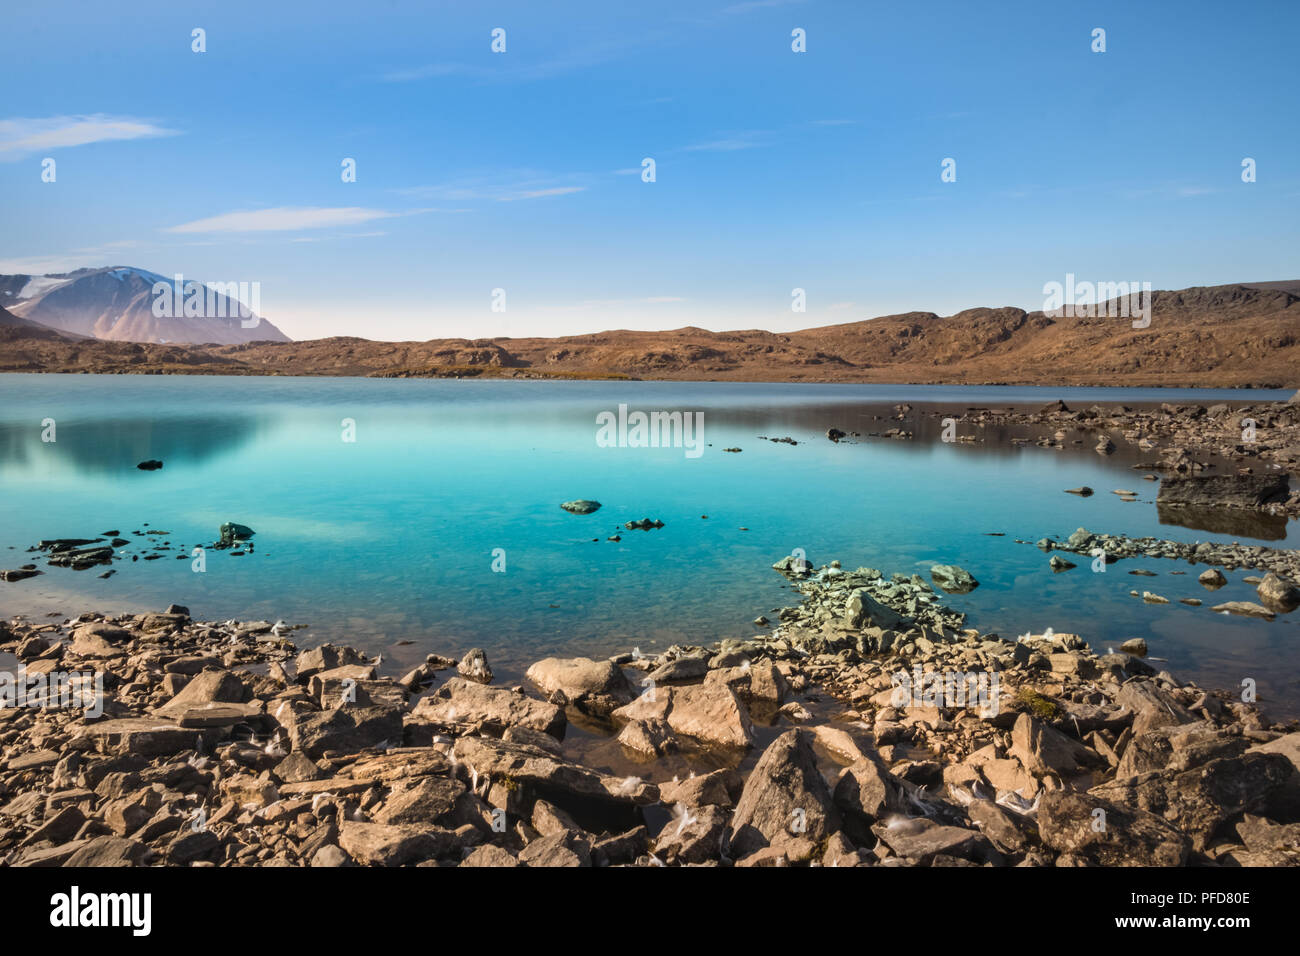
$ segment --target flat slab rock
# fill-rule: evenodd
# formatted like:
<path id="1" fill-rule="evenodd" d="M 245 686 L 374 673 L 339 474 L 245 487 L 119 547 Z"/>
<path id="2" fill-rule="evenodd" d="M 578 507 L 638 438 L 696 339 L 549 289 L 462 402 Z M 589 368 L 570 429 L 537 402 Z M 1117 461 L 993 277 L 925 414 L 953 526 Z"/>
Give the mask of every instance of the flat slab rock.
<path id="1" fill-rule="evenodd" d="M 505 689 L 493 687 L 455 676 L 431 694 L 419 700 L 411 714 L 412 718 L 454 731 L 474 733 L 486 729 L 501 733 L 506 727 L 519 726 L 543 732 L 558 738 L 563 735 L 566 724 L 564 709 L 548 702 L 534 699 Z"/>
<path id="2" fill-rule="evenodd" d="M 86 724 L 81 732 L 83 736 L 89 737 L 99 752 L 135 753 L 144 756 L 167 756 L 195 749 L 198 742 L 198 732 L 192 729 L 183 728 L 171 721 L 155 718 L 118 718 Z"/>
<path id="3" fill-rule="evenodd" d="M 720 681 L 700 684 L 650 688 L 631 703 L 614 711 L 612 716 L 619 720 L 664 721 L 676 733 L 710 744 L 726 748 L 745 749 L 751 747 L 755 740 L 751 719 L 745 706 L 730 687 Z"/>
<path id="4" fill-rule="evenodd" d="M 658 788 L 637 778 L 622 778 L 610 776 L 565 760 L 537 747 L 484 737 L 460 737 L 454 747 L 455 758 L 466 765 L 481 778 L 486 775 L 496 782 L 506 779 L 535 785 L 541 789 L 624 804 L 645 805 L 659 802 Z"/>
<path id="5" fill-rule="evenodd" d="M 394 866 L 446 855 L 458 846 L 459 836 L 452 831 L 433 826 L 404 824 L 398 825 L 344 821 L 339 830 L 339 845 L 355 860 L 373 865 Z"/>

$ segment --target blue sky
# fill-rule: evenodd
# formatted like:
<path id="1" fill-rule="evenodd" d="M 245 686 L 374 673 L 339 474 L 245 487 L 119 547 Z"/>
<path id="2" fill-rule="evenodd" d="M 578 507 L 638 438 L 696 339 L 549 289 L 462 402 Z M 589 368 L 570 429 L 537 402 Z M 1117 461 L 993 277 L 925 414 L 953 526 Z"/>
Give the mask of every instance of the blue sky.
<path id="1" fill-rule="evenodd" d="M 385 339 L 569 334 L 613 328 L 803 328 L 916 309 L 946 314 L 975 305 L 1043 306 L 1043 285 L 1071 273 L 1090 281 L 1150 281 L 1155 288 L 1300 278 L 1300 60 L 1293 53 L 1300 8 L 1295 2 L 864 3 L 833 0 L 657 3 L 330 3 L 96 4 L 53 1 L 6 11 L 7 54 L 0 61 L 0 271 L 35 273 L 118 263 L 208 281 L 259 281 L 263 314 L 296 339 L 347 333 Z M 357 160 L 357 182 L 340 181 L 343 158 Z M 1257 182 L 1241 182 L 1242 158 L 1257 161 Z M 492 29 L 506 29 L 506 53 L 491 52 Z M 956 182 L 940 182 L 942 160 L 956 159 Z M 791 311 L 793 288 L 806 289 L 807 312 Z M 655 158 L 657 181 L 641 181 L 642 158 Z M 806 30 L 807 53 L 792 52 L 792 29 Z M 191 52 L 193 28 L 206 30 L 206 53 Z M 506 289 L 506 312 L 491 311 L 492 289 Z M 56 182 L 40 181 L 45 157 L 56 160 Z M 1106 29 L 1106 53 L 1091 52 L 1096 27 Z"/>

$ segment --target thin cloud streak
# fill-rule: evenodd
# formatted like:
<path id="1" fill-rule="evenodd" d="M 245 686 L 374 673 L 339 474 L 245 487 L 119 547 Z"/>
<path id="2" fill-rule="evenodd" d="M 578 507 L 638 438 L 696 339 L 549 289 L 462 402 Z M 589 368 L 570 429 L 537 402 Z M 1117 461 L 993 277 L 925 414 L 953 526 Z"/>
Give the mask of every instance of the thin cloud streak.
<path id="1" fill-rule="evenodd" d="M 268 209 L 231 212 L 167 228 L 166 232 L 179 233 L 287 231 L 357 225 L 379 219 L 392 218 L 402 214 L 383 210 L 358 207 L 277 207 Z"/>
<path id="2" fill-rule="evenodd" d="M 177 135 L 177 131 L 158 126 L 148 121 L 131 117 L 117 117 L 104 114 L 68 115 L 41 118 L 16 118 L 0 120 L 0 161 L 13 161 L 37 152 L 50 151 L 109 141 L 121 141 Z"/>

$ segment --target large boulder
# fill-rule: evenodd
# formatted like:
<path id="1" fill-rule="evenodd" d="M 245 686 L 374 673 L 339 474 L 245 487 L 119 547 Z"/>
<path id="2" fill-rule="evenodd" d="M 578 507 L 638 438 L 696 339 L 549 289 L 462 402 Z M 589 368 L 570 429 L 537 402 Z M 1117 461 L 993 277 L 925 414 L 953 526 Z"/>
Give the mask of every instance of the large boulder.
<path id="1" fill-rule="evenodd" d="M 1171 824 L 1153 813 L 1118 804 L 1087 793 L 1071 791 L 1053 791 L 1042 796 L 1037 815 L 1039 834 L 1044 843 L 1053 849 L 1101 866 L 1181 866 L 1187 861 L 1191 842 Z"/>
<path id="2" fill-rule="evenodd" d="M 73 639 L 69 648 L 70 653 L 76 657 L 103 659 L 126 656 L 126 647 L 132 636 L 129 631 L 103 622 L 96 622 L 77 627 L 73 633 Z"/>
<path id="3" fill-rule="evenodd" d="M 1021 713 L 1013 726 L 1011 751 L 1031 773 L 1041 776 L 1048 774 L 1070 775 L 1105 766 L 1107 762 L 1096 752 L 1026 713 Z"/>
<path id="4" fill-rule="evenodd" d="M 164 719 L 126 717 L 95 722 L 86 725 L 80 734 L 88 739 L 92 747 L 102 753 L 137 754 L 148 757 L 168 756 L 197 748 L 199 741 L 199 731 L 182 728 L 173 722 Z"/>
<path id="5" fill-rule="evenodd" d="M 352 704 L 325 711 L 285 708 L 278 717 L 286 726 L 292 748 L 315 760 L 328 752 L 351 753 L 373 747 L 400 745 L 403 739 L 403 710 L 399 707 L 381 704 Z"/>
<path id="6" fill-rule="evenodd" d="M 340 826 L 339 844 L 355 861 L 376 866 L 398 866 L 416 861 L 445 855 L 457 845 L 457 835 L 451 831 L 431 826 L 417 825 L 390 825 L 344 820 Z"/>
<path id="7" fill-rule="evenodd" d="M 164 718 L 179 719 L 189 710 L 213 703 L 243 703 L 251 698 L 251 691 L 236 674 L 226 670 L 204 670 L 194 677 L 170 700 L 155 710 L 155 714 Z"/>
<path id="8" fill-rule="evenodd" d="M 587 658 L 547 658 L 532 664 L 525 676 L 549 697 L 558 693 L 580 710 L 598 716 L 606 716 L 614 710 L 630 702 L 636 697 L 636 693 L 621 669 L 611 661 L 598 661 Z"/>
<path id="9" fill-rule="evenodd" d="M 1115 698 L 1115 702 L 1134 713 L 1133 734 L 1138 736 L 1159 728 L 1195 722 L 1196 717 L 1169 692 L 1153 681 L 1131 680 L 1123 684 Z"/>
<path id="10" fill-rule="evenodd" d="M 1295 768 L 1300 772 L 1300 732 L 1292 732 L 1268 742 L 1255 745 L 1249 748 L 1248 753 L 1277 753 L 1286 756 Z"/>
<path id="11" fill-rule="evenodd" d="M 869 627 L 876 627 L 884 629 L 897 629 L 905 623 L 903 616 L 875 599 L 866 588 L 859 588 L 851 592 L 847 601 L 844 622 L 849 628 L 858 629 Z"/>
<path id="12" fill-rule="evenodd" d="M 1208 723 L 1202 722 L 1165 727 L 1134 737 L 1124 750 L 1116 770 L 1116 779 L 1122 779 L 1161 769 L 1182 771 L 1222 757 L 1237 756 L 1247 749 L 1248 741 L 1240 736 L 1232 736 Z"/>
<path id="13" fill-rule="evenodd" d="M 829 788 L 817 765 L 810 732 L 796 729 L 785 732 L 768 746 L 748 778 L 732 819 L 727 841 L 731 858 L 738 860 L 767 849 L 783 853 L 790 862 L 806 861 L 813 857 L 817 844 L 840 828 L 841 818 Z"/>
<path id="14" fill-rule="evenodd" d="M 449 733 L 477 733 L 485 731 L 499 735 L 508 727 L 518 726 L 546 733 L 560 739 L 565 732 L 566 720 L 563 708 L 502 688 L 496 688 L 457 677 L 450 679 L 436 691 L 420 699 L 410 716 L 415 720 L 430 723 Z"/>
<path id="15" fill-rule="evenodd" d="M 1280 820 L 1292 819 L 1300 809 L 1296 769 L 1284 755 L 1276 753 L 1247 753 L 1239 756 L 1217 759 L 1185 771 L 1157 771 L 1103 784 L 1091 789 L 1089 793 L 1100 799 L 1157 814 L 1191 837 L 1195 849 L 1204 850 L 1227 822 L 1243 813 L 1252 813 Z"/>
<path id="16" fill-rule="evenodd" d="M 318 672 L 334 670 L 347 665 L 364 665 L 370 663 L 363 654 L 352 647 L 324 644 L 317 648 L 299 653 L 295 663 L 296 673 L 299 680 L 306 680 Z"/>
<path id="17" fill-rule="evenodd" d="M 743 749 L 752 746 L 754 739 L 753 728 L 747 709 L 730 687 L 719 682 L 692 685 L 652 687 L 631 703 L 614 711 L 612 716 L 619 720 L 664 721 L 675 732 L 714 746 Z"/>
<path id="18" fill-rule="evenodd" d="M 460 823 L 453 818 L 458 807 L 467 793 L 466 787 L 453 777 L 425 776 L 393 790 L 380 808 L 371 813 L 376 822 L 389 825 L 439 823 L 453 829 Z"/>
<path id="19" fill-rule="evenodd" d="M 736 667 L 711 669 L 706 676 L 706 683 L 722 683 L 729 687 L 744 701 L 777 706 L 783 703 L 790 688 L 784 676 L 774 664 L 767 662 Z"/>
<path id="20" fill-rule="evenodd" d="M 1289 612 L 1300 606 L 1300 590 L 1288 580 L 1273 572 L 1268 572 L 1257 588 L 1257 593 L 1263 605 L 1272 611 Z"/>

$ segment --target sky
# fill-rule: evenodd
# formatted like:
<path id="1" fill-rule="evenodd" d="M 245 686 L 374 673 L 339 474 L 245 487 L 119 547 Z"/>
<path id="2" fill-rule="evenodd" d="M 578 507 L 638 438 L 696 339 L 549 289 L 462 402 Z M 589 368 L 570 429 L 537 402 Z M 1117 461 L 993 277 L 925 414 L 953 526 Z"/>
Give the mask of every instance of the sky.
<path id="1" fill-rule="evenodd" d="M 0 273 L 43 273 L 122 264 L 197 280 L 259 282 L 262 314 L 295 339 L 347 334 L 388 340 L 577 334 L 618 328 L 799 329 L 916 310 L 948 314 L 977 305 L 1043 308 L 1045 284 L 1066 280 L 1150 282 L 1155 289 L 1300 278 L 1300 59 L 1293 54 L 1300 4 L 1293 2 L 869 2 L 865 0 L 693 0 L 689 2 L 338 2 L 102 3 L 50 1 L 6 10 L 6 53 L 0 67 Z M 1255 182 L 1243 182 L 1243 160 L 1254 159 Z M 347 158 L 356 161 L 355 183 L 342 181 Z M 504 30 L 504 52 L 493 52 L 493 30 Z"/>

